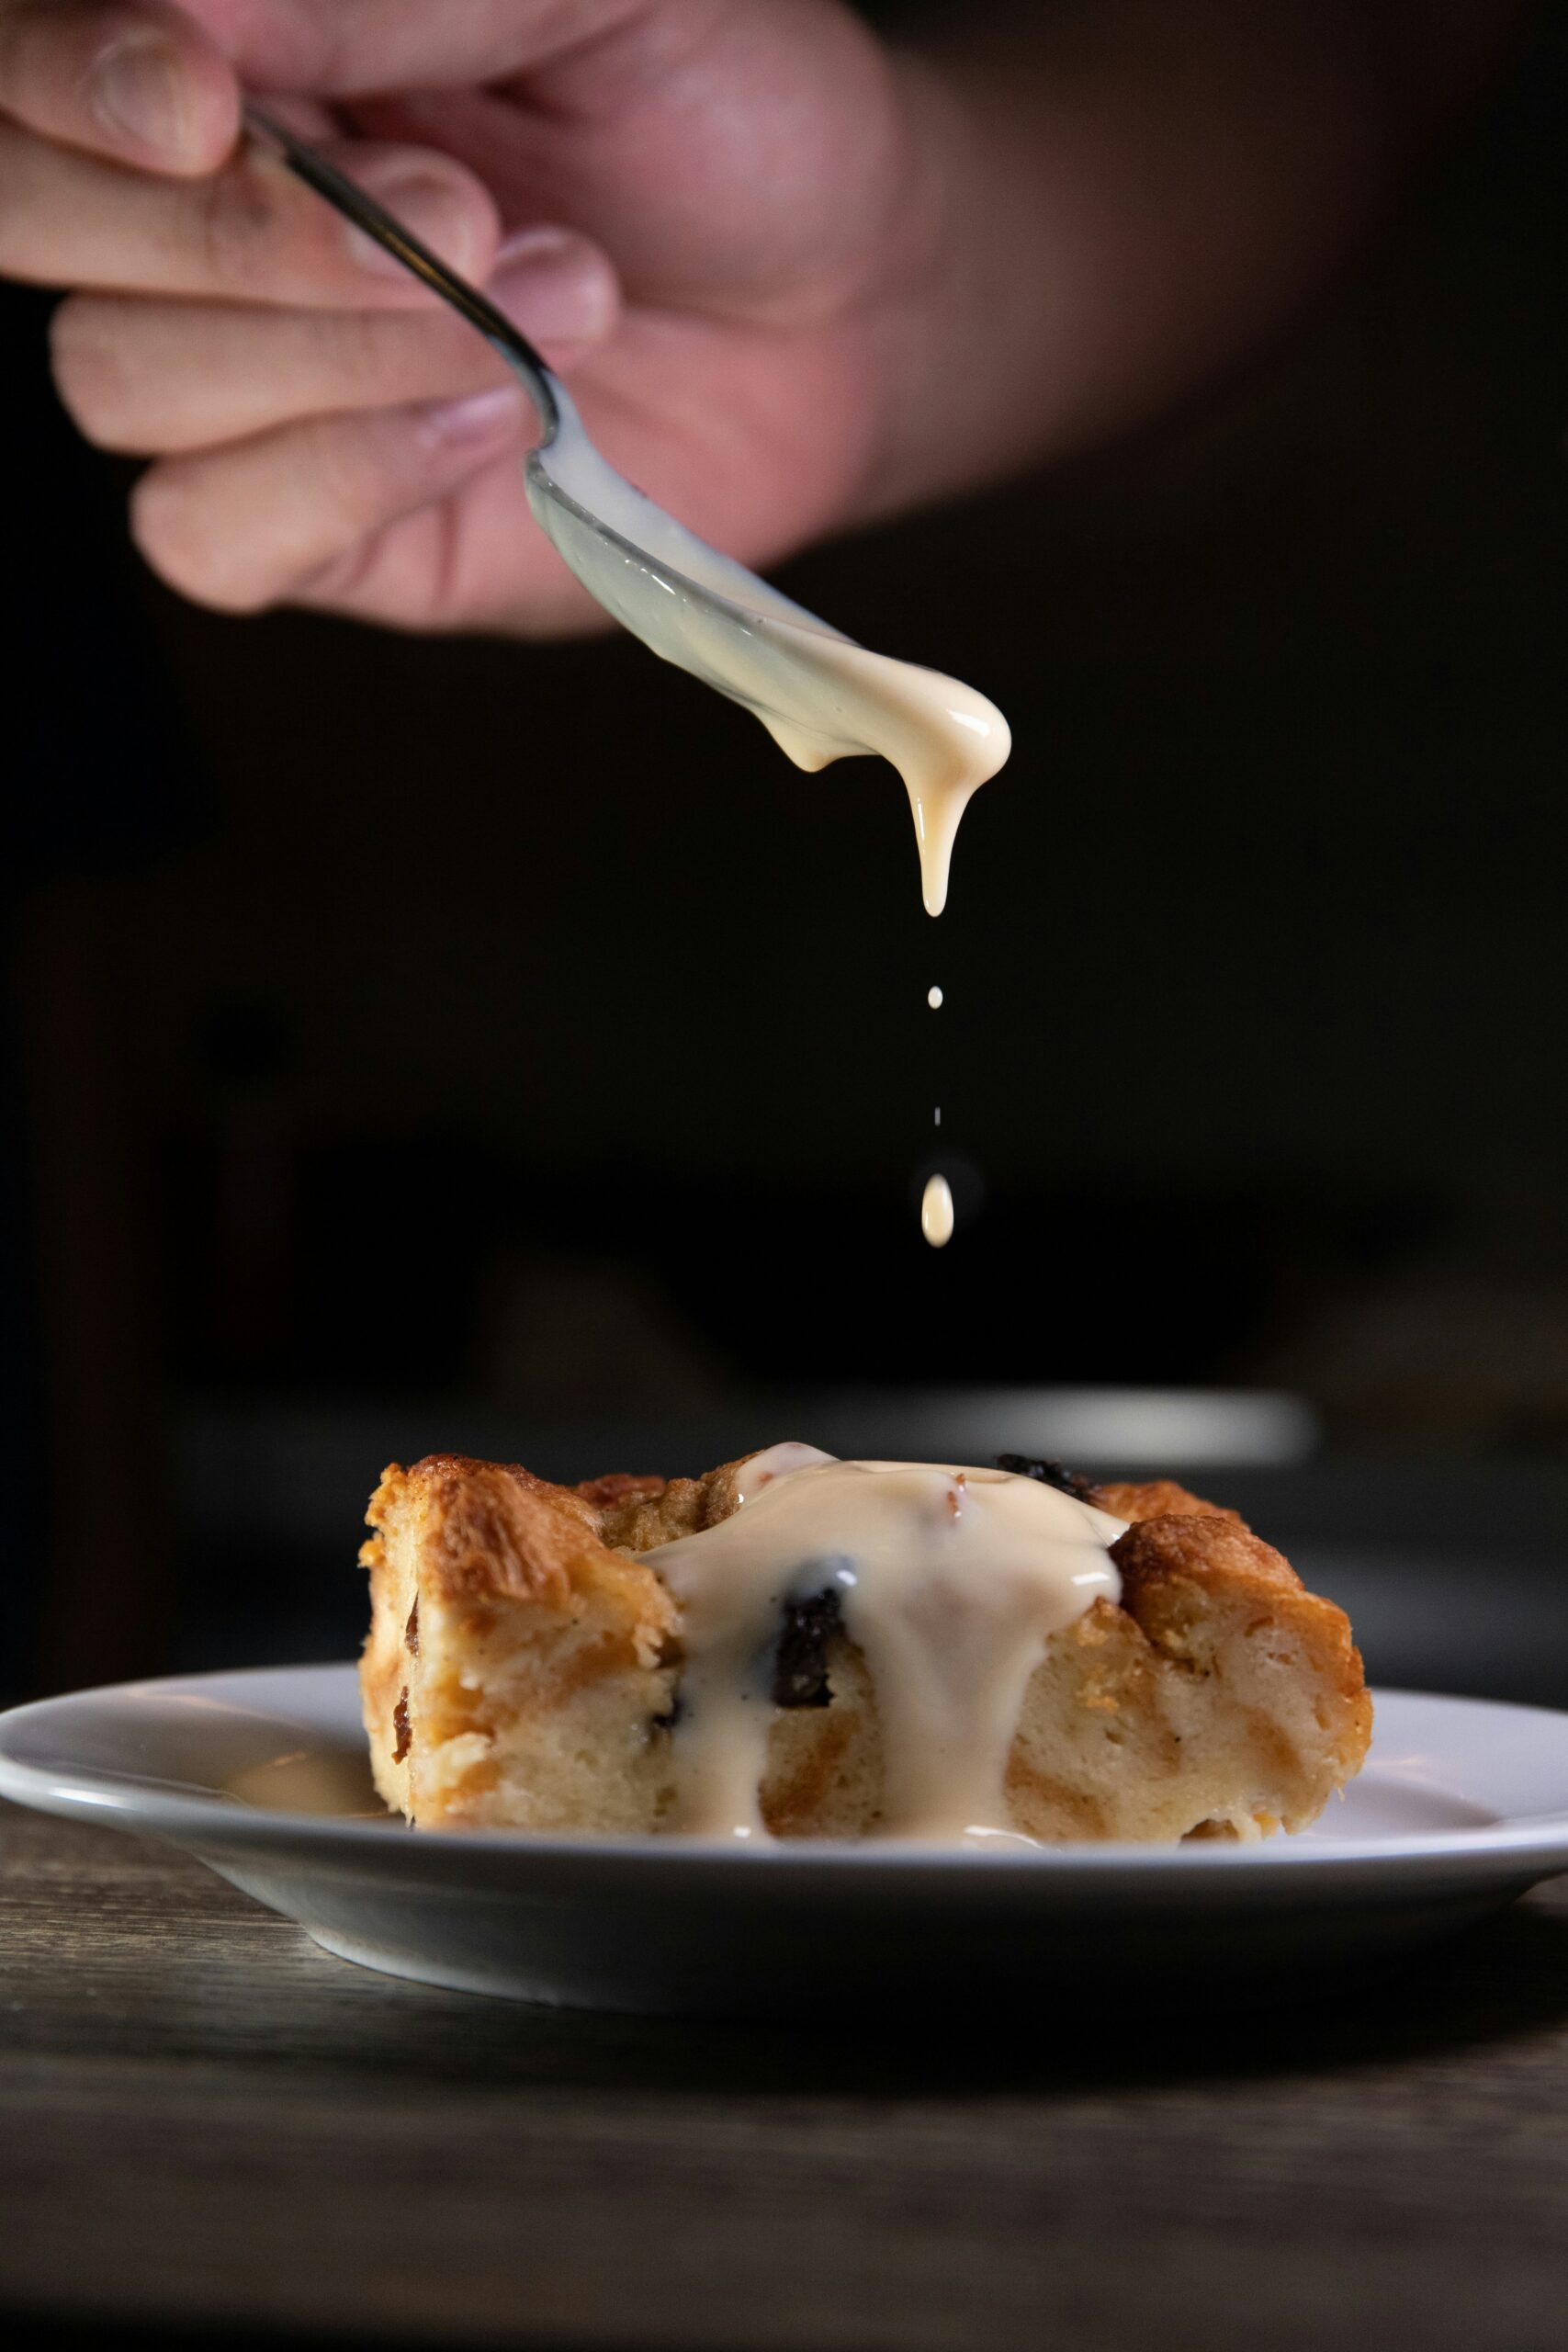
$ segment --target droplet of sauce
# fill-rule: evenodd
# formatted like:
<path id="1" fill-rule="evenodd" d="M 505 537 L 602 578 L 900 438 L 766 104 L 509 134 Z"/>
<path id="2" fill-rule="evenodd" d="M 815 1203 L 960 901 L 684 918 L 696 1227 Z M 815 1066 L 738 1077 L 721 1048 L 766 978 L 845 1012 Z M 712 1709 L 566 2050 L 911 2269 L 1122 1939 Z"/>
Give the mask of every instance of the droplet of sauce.
<path id="1" fill-rule="evenodd" d="M 950 1188 L 945 1176 L 934 1174 L 928 1180 L 922 1198 L 920 1218 L 922 1235 L 929 1245 L 937 1249 L 944 1247 L 952 1237 L 953 1229 L 953 1205 Z"/>
<path id="2" fill-rule="evenodd" d="M 940 985 L 934 985 L 929 989 L 927 999 L 928 1005 L 932 1011 L 941 1009 L 944 1001 L 943 992 Z"/>

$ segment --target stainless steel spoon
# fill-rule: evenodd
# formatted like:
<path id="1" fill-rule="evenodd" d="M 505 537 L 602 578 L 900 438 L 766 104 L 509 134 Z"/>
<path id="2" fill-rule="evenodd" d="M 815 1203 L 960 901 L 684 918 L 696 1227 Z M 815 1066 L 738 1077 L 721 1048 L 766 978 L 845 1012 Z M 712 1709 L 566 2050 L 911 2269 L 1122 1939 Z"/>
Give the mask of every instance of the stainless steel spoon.
<path id="1" fill-rule="evenodd" d="M 536 411 L 546 440 L 554 434 L 559 420 L 557 381 L 534 346 L 494 304 L 460 277 L 335 166 L 253 103 L 243 107 L 244 125 L 262 144 L 278 151 L 293 173 L 441 296 L 487 339 L 523 382 Z"/>
<path id="2" fill-rule="evenodd" d="M 526 337 L 498 309 L 332 164 L 255 106 L 246 105 L 244 121 L 253 137 L 279 153 L 295 175 L 400 262 L 479 332 L 521 381 L 539 418 L 540 437 L 524 465 L 531 511 L 571 571 L 603 607 L 660 655 L 753 711 L 796 765 L 813 771 L 847 753 L 883 754 L 900 771 L 914 813 L 927 911 L 938 914 L 945 901 L 949 859 L 960 816 L 974 790 L 1003 764 L 1011 744 L 1006 720 L 987 698 L 940 673 L 869 652 L 692 533 L 612 468 L 587 436 L 570 395 Z"/>

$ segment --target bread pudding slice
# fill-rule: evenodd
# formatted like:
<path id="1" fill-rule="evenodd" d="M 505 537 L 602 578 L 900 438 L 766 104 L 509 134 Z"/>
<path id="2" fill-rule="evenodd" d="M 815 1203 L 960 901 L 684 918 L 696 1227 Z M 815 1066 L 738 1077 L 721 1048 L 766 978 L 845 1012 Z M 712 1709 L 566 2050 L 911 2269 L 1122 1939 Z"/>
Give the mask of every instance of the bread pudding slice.
<path id="1" fill-rule="evenodd" d="M 691 1540 L 761 1506 L 743 1498 L 744 1461 L 695 1479 L 613 1476 L 563 1488 L 514 1466 L 441 1454 L 387 1471 L 368 1510 L 372 1624 L 360 1671 L 376 1783 L 384 1800 L 420 1827 L 482 1826 L 561 1833 L 637 1834 L 688 1828 L 682 1784 L 695 1697 L 705 1689 L 674 1564 L 693 1555 Z M 1303 1827 L 1363 1762 L 1371 1708 L 1348 1621 L 1240 1521 L 1170 1483 L 1093 1486 L 1033 1464 L 1029 1473 L 1063 1490 L 1109 1558 L 1111 1586 L 1028 1649 L 997 1759 L 997 1829 L 1043 1843 L 1243 1838 Z M 837 1587 L 820 1577 L 770 1594 L 765 1643 L 743 1656 L 742 1715 L 754 1738 L 756 1817 L 760 1835 L 856 1838 L 887 1833 L 895 1767 L 908 1773 L 908 1713 L 884 1656 L 880 1685 Z M 931 1471 L 951 1482 L 953 1511 L 984 1473 Z M 963 1649 L 957 1619 L 935 1647 Z"/>

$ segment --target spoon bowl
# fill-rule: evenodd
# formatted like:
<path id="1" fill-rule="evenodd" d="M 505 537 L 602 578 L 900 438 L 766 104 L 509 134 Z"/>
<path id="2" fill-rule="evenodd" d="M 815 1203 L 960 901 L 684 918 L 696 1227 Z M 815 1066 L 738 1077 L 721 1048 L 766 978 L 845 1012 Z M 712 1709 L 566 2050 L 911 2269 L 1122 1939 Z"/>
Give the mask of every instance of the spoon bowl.
<path id="1" fill-rule="evenodd" d="M 540 436 L 525 462 L 525 487 L 532 513 L 569 568 L 604 609 L 660 657 L 753 712 L 796 766 L 812 772 L 844 755 L 882 755 L 902 775 L 914 815 L 925 906 L 933 916 L 945 905 L 951 852 L 964 809 L 975 790 L 1004 763 L 1011 745 L 1006 720 L 986 697 L 942 673 L 868 651 L 696 536 L 618 473 L 590 440 L 570 394 L 528 340 L 483 293 L 472 287 L 336 167 L 263 111 L 248 104 L 244 122 L 254 138 L 279 153 L 294 174 L 404 265 L 481 334 L 524 386 L 539 419 Z"/>

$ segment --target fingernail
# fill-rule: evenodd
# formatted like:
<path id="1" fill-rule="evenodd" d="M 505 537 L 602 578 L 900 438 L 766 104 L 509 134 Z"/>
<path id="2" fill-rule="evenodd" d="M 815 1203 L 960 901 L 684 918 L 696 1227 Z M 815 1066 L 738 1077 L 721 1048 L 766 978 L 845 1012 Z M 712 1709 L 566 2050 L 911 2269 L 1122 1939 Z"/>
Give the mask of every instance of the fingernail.
<path id="1" fill-rule="evenodd" d="M 400 223 L 452 266 L 463 268 L 469 265 L 474 208 L 451 182 L 426 171 L 417 170 L 395 175 L 376 174 L 374 185 L 367 178 L 366 187 Z M 352 254 L 360 266 L 378 276 L 408 281 L 406 266 L 358 228 L 347 227 L 345 232 Z"/>
<path id="2" fill-rule="evenodd" d="M 547 345 L 576 345 L 599 341 L 614 323 L 618 296 L 614 275 L 601 252 L 589 242 L 567 231 L 543 227 L 516 232 L 501 246 L 487 290 L 499 308 L 531 339 Z"/>
<path id="3" fill-rule="evenodd" d="M 184 162 L 195 153 L 198 127 L 180 53 L 159 31 L 138 31 L 125 35 L 97 60 L 91 74 L 90 100 L 99 122 L 116 138 L 173 163 Z"/>
<path id="4" fill-rule="evenodd" d="M 419 413 L 418 426 L 421 439 L 434 451 L 470 448 L 478 450 L 490 443 L 499 447 L 520 430 L 524 418 L 525 400 L 519 386 L 509 384 L 455 401 L 429 404 Z"/>

